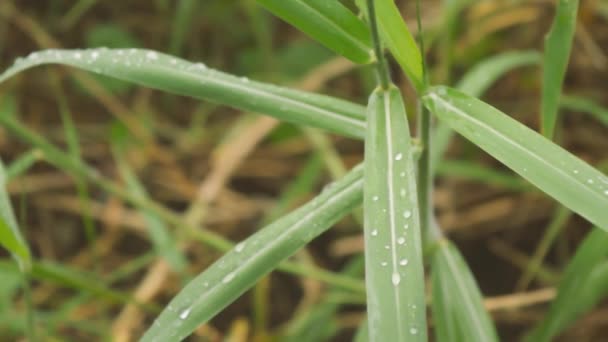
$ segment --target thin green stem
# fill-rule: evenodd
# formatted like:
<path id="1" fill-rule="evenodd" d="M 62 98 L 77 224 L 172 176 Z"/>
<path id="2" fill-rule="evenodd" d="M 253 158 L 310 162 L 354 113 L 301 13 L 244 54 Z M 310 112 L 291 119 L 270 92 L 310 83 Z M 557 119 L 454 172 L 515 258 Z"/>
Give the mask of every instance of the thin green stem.
<path id="1" fill-rule="evenodd" d="M 29 271 L 22 271 L 23 291 L 26 309 L 26 334 L 28 342 L 33 342 L 37 341 L 35 330 L 35 312 L 32 299 L 30 280 L 30 276 Z"/>
<path id="2" fill-rule="evenodd" d="M 384 56 L 381 42 L 380 37 L 378 30 L 377 20 L 375 10 L 374 0 L 367 0 L 368 18 L 372 35 L 372 39 L 375 53 L 377 61 L 376 62 L 376 68 L 379 84 L 382 89 L 388 89 L 390 81 L 390 78 L 387 65 Z"/>
<path id="3" fill-rule="evenodd" d="M 425 245 L 437 241 L 442 235 L 440 231 L 433 221 L 434 217 L 432 196 L 433 192 L 433 175 L 431 161 L 431 114 L 419 101 L 418 112 L 419 116 L 418 125 L 418 132 L 422 150 L 418 164 L 418 172 L 417 176 L 420 217 L 420 223 Z M 416 8 L 418 32 L 418 38 L 421 51 L 424 57 L 424 41 L 422 33 L 422 29 L 420 7 L 420 0 L 416 0 Z M 423 86 L 425 90 L 429 85 L 426 62 L 423 56 L 422 60 L 423 66 Z"/>

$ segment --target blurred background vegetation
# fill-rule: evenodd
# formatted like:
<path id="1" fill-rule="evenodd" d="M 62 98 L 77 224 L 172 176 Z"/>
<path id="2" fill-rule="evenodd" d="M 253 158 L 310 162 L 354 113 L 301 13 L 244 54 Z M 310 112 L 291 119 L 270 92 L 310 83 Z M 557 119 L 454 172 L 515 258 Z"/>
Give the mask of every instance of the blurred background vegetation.
<path id="1" fill-rule="evenodd" d="M 84 161 L 133 193 L 146 193 L 150 198 L 237 242 L 269 221 L 310 198 L 326 184 L 362 159 L 363 143 L 281 123 L 254 113 L 241 113 L 227 107 L 175 96 L 60 67 L 46 67 L 26 72 L 0 87 L 0 115 L 15 115 L 23 124 Z M 36 258 L 31 298 L 36 315 L 37 336 L 44 341 L 126 341 L 138 338 L 173 294 L 221 254 L 194 239 L 196 234 L 172 229 L 167 236 L 163 222 L 84 180 L 48 165 L 39 151 L 13 137 L 0 127 L 0 154 L 13 173 L 8 186 L 19 220 Z M 364 104 L 374 85 L 373 73 L 340 58 L 257 6 L 254 0 L 119 0 L 4 0 L 0 2 L 0 69 L 4 70 L 18 57 L 43 48 L 140 47 L 163 51 L 244 77 L 329 94 Z M 562 269 L 591 225 L 560 207 L 471 144 L 456 136 L 444 161 L 440 162 L 435 199 L 438 221 L 463 252 L 476 277 L 503 340 L 517 341 L 546 311 Z M 423 1 L 423 26 L 432 81 L 454 85 L 473 65 L 502 52 L 520 50 L 542 50 L 543 38 L 551 23 L 555 2 L 547 0 L 491 0 L 483 1 Z M 340 303 L 340 309 L 319 325 L 335 341 L 350 340 L 364 315 L 363 297 L 326 297 L 327 287 L 318 281 L 275 272 L 197 332 L 192 341 L 270 341 L 297 335 L 298 327 L 311 308 L 329 302 Z M 575 41 L 563 92 L 608 107 L 608 3 L 600 0 L 582 0 Z M 606 172 L 608 164 L 608 111 L 569 103 L 563 106 L 557 140 L 567 149 Z M 539 129 L 540 69 L 535 65 L 512 71 L 491 87 L 483 99 L 531 127 Z M 337 272 L 363 249 L 363 241 L 356 214 L 316 240 L 294 258 Z M 0 341 L 24 340 L 29 298 L 22 292 L 20 275 L 4 251 L 0 251 Z M 561 340 L 600 340 L 608 334 L 608 307 L 600 304 L 561 336 Z M 394 77 L 409 101 L 410 113 L 415 113 L 413 92 L 394 64 Z M 414 1 L 397 1 L 414 32 Z M 534 254 L 542 256 L 540 266 L 530 271 Z M 445 10 L 448 3 L 461 5 L 454 13 Z"/>

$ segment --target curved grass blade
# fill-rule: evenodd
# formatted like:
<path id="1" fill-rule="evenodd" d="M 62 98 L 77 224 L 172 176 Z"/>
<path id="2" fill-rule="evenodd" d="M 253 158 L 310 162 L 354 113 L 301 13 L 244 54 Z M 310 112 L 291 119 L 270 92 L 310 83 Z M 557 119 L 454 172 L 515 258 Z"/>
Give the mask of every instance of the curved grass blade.
<path id="1" fill-rule="evenodd" d="M 373 55 L 369 30 L 365 23 L 338 1 L 316 0 L 255 0 L 261 5 L 274 14 L 302 31 L 335 52 L 359 64 L 365 64 L 373 61 Z"/>
<path id="2" fill-rule="evenodd" d="M 483 299 L 476 282 L 467 264 L 458 251 L 449 241 L 444 240 L 439 243 L 432 257 L 431 265 L 432 271 L 432 284 L 433 296 L 432 307 L 437 341 L 476 341 L 483 342 L 498 341 L 497 333 L 491 319 L 483 305 Z"/>
<path id="3" fill-rule="evenodd" d="M 551 29 L 546 38 L 543 60 L 543 82 L 541 100 L 541 131 L 545 137 L 552 139 L 554 133 L 557 117 L 562 86 L 567 68 L 576 26 L 576 20 L 579 0 L 558 0 L 557 9 Z"/>
<path id="4" fill-rule="evenodd" d="M 476 65 L 461 79 L 456 88 L 474 97 L 479 97 L 495 82 L 501 77 L 516 68 L 538 64 L 541 60 L 541 55 L 535 51 L 519 51 L 515 52 L 507 52 L 494 56 L 482 61 Z M 434 171 L 439 162 L 447 149 L 450 142 L 454 134 L 452 129 L 445 122 L 439 122 L 433 134 L 433 143 L 431 147 L 431 164 Z"/>
<path id="5" fill-rule="evenodd" d="M 31 255 L 27 244 L 21 233 L 16 220 L 9 197 L 6 191 L 6 175 L 2 161 L 0 159 L 0 244 L 10 252 L 18 263 L 22 271 L 26 271 L 30 269 L 31 265 Z"/>
<path id="6" fill-rule="evenodd" d="M 368 109 L 368 130 L 365 142 L 365 178 L 364 195 L 366 279 L 370 341 L 426 341 L 426 315 L 423 267 L 415 175 L 415 166 L 411 151 L 409 129 L 405 110 L 400 91 L 392 85 L 388 90 L 376 89 L 370 98 Z"/>
<path id="7" fill-rule="evenodd" d="M 345 101 L 321 95 L 294 90 L 248 80 L 210 69 L 201 63 L 193 63 L 154 51 L 141 49 L 108 49 L 100 48 L 84 50 L 47 50 L 30 54 L 27 58 L 19 59 L 0 76 L 0 83 L 25 69 L 44 64 L 58 64 L 67 65 L 167 92 L 212 101 L 248 111 L 264 113 L 289 122 L 322 128 L 351 137 L 363 138 L 365 126 L 364 107 Z"/>
<path id="8" fill-rule="evenodd" d="M 541 62 L 541 55 L 536 51 L 509 51 L 491 57 L 475 65 L 470 71 L 466 73 L 458 83 L 456 88 L 472 96 L 478 97 L 482 94 L 495 82 L 501 77 L 514 69 L 521 67 L 536 65 Z"/>
<path id="9" fill-rule="evenodd" d="M 596 304 L 605 296 L 608 289 L 608 279 L 606 257 L 608 253 L 608 235 L 605 231 L 595 227 L 580 245 L 566 268 L 558 289 L 557 296 L 552 303 L 548 313 L 543 320 L 527 338 L 528 341 L 549 341 L 559 333 L 568 327 L 578 316 L 592 308 Z"/>
<path id="10" fill-rule="evenodd" d="M 423 72 L 422 55 L 414 39 L 400 13 L 398 8 L 393 0 L 376 0 L 376 10 L 378 18 L 382 18 L 379 22 L 380 26 L 380 33 L 383 40 L 403 70 L 409 78 L 417 91 L 422 91 L 423 85 Z"/>
<path id="11" fill-rule="evenodd" d="M 433 87 L 423 97 L 424 104 L 443 121 L 449 124 L 453 129 L 500 161 L 544 192 L 602 229 L 608 230 L 608 177 L 570 153 L 532 130 L 489 105 L 457 90 L 444 87 Z"/>
<path id="12" fill-rule="evenodd" d="M 576 111 L 586 112 L 590 114 L 599 121 L 608 127 L 608 110 L 597 103 L 589 99 L 583 97 L 573 96 L 562 96 L 560 103 L 560 107 Z"/>
<path id="13" fill-rule="evenodd" d="M 142 341 L 172 341 L 184 339 L 201 324 L 206 322 L 253 285 L 259 279 L 279 265 L 279 263 L 324 231 L 359 204 L 361 200 L 363 183 L 362 177 L 363 167 L 357 167 L 342 179 L 325 188 L 323 192 L 312 201 L 272 224 L 266 227 L 239 244 L 204 272 L 191 281 L 170 303 L 143 337 Z"/>

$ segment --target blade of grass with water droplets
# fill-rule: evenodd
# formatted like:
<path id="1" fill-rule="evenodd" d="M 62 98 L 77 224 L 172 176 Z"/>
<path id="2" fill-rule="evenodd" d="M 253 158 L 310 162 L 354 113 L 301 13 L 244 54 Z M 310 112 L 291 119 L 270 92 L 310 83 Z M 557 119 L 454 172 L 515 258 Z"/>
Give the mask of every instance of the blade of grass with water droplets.
<path id="1" fill-rule="evenodd" d="M 450 242 L 441 240 L 433 253 L 431 264 L 432 274 L 432 286 L 433 294 L 432 307 L 437 341 L 476 341 L 483 342 L 498 341 L 497 333 L 491 319 L 483 305 L 483 299 L 476 282 L 467 264 L 458 251 Z"/>
<path id="2" fill-rule="evenodd" d="M 6 190 L 6 175 L 2 161 L 0 159 L 0 244 L 10 252 L 19 264 L 22 270 L 27 271 L 31 266 L 31 255 L 27 244 L 21 233 L 11 205 L 9 196 Z"/>
<path id="3" fill-rule="evenodd" d="M 365 177 L 364 196 L 366 279 L 370 341 L 426 341 L 426 316 L 423 267 L 415 175 L 415 166 L 411 152 L 409 128 L 402 98 L 398 89 L 392 85 L 388 90 L 377 89 L 371 96 L 368 107 L 368 128 L 365 144 Z"/>
<path id="4" fill-rule="evenodd" d="M 479 97 L 495 82 L 501 77 L 516 68 L 539 64 L 542 55 L 535 51 L 517 51 L 503 53 L 489 58 L 480 62 L 467 72 L 457 85 L 456 88 L 474 97 Z M 433 140 L 431 155 L 431 164 L 434 171 L 445 152 L 454 134 L 452 129 L 445 122 L 439 122 L 433 134 Z"/>
<path id="5" fill-rule="evenodd" d="M 493 107 L 457 90 L 444 87 L 433 87 L 423 97 L 424 104 L 441 120 L 449 124 L 453 129 L 500 161 L 544 192 L 599 227 L 608 230 L 608 177 L 559 146 Z"/>
<path id="6" fill-rule="evenodd" d="M 580 245 L 565 270 L 559 285 L 557 295 L 553 301 L 548 313 L 531 334 L 527 337 L 527 341 L 549 341 L 559 333 L 565 329 L 580 315 L 591 308 L 605 295 L 606 287 L 602 287 L 604 291 L 597 291 L 597 284 L 606 284 L 604 268 L 608 254 L 608 235 L 605 231 L 595 227 Z M 593 272 L 599 266 L 598 272 Z"/>
<path id="7" fill-rule="evenodd" d="M 141 341 L 167 341 L 180 340 L 191 334 L 199 325 L 206 322 L 255 284 L 257 280 L 278 266 L 280 262 L 294 253 L 347 214 L 360 203 L 362 194 L 363 180 L 362 181 L 363 168 L 358 166 L 342 179 L 325 188 L 323 192 L 313 200 L 295 211 L 264 228 L 241 243 L 189 283 L 169 304 L 146 333 Z"/>
<path id="8" fill-rule="evenodd" d="M 567 68 L 576 26 L 576 20 L 579 0 L 559 0 L 557 6 L 556 12 L 552 26 L 546 38 L 543 60 L 543 82 L 541 98 L 541 133 L 552 140 L 556 124 L 560 98 L 562 90 L 562 86 Z"/>
<path id="9" fill-rule="evenodd" d="M 364 22 L 338 1 L 316 0 L 255 0 L 261 5 L 277 16 L 294 26 L 335 52 L 359 64 L 372 63 L 373 57 L 369 30 Z"/>
<path id="10" fill-rule="evenodd" d="M 316 94 L 285 88 L 241 78 L 210 69 L 201 63 L 192 63 L 172 56 L 149 50 L 137 49 L 108 49 L 100 48 L 85 50 L 49 50 L 31 53 L 27 58 L 18 60 L 15 64 L 0 75 L 0 83 L 25 69 L 44 64 L 58 64 L 67 65 L 171 93 L 212 101 L 247 111 L 263 113 L 289 122 L 317 127 L 355 138 L 363 138 L 365 127 L 364 107 L 350 102 Z"/>

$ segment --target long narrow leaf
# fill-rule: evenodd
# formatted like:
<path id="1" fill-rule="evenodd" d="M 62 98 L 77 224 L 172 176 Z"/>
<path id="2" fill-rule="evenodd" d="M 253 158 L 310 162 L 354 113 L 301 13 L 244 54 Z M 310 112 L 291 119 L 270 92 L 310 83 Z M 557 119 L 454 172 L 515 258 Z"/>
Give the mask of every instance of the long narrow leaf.
<path id="1" fill-rule="evenodd" d="M 550 341 L 553 337 L 566 328 L 581 314 L 594 306 L 605 293 L 606 287 L 600 292 L 597 285 L 606 284 L 604 268 L 608 254 L 608 234 L 602 229 L 594 228 L 587 236 L 578 248 L 576 254 L 569 263 L 564 273 L 558 289 L 557 296 L 552 303 L 549 312 L 527 340 L 532 341 Z M 599 267 L 598 272 L 594 271 Z"/>
<path id="2" fill-rule="evenodd" d="M 394 0 L 376 0 L 376 9 L 378 18 L 381 18 L 380 23 L 380 32 L 383 40 L 403 70 L 409 78 L 417 90 L 421 91 L 423 84 L 423 72 L 422 55 L 402 16 Z"/>
<path id="3" fill-rule="evenodd" d="M 457 85 L 456 88 L 463 92 L 475 97 L 479 97 L 495 82 L 502 76 L 516 68 L 538 64 L 541 59 L 541 55 L 535 51 L 518 51 L 503 53 L 489 58 L 480 62 L 467 72 Z M 433 134 L 433 141 L 431 155 L 431 164 L 434 171 L 446 151 L 453 136 L 453 131 L 445 122 L 439 122 Z"/>
<path id="4" fill-rule="evenodd" d="M 157 319 L 155 323 L 145 334 L 142 341 L 172 341 L 184 339 L 201 324 L 206 322 L 253 285 L 259 279 L 278 266 L 281 261 L 293 254 L 300 248 L 327 229 L 361 202 L 363 181 L 362 179 L 363 167 L 357 167 L 346 176 L 328 187 L 312 201 L 272 224 L 264 228 L 241 243 L 187 285 L 170 303 Z"/>
<path id="5" fill-rule="evenodd" d="M 545 42 L 545 49 L 543 59 L 543 83 L 541 101 L 541 109 L 542 125 L 541 130 L 543 135 L 551 139 L 554 133 L 562 88 L 569 59 L 576 26 L 576 20 L 579 0 L 559 0 L 553 23 Z"/>
<path id="6" fill-rule="evenodd" d="M 289 122 L 314 126 L 352 137 L 363 138 L 365 126 L 364 107 L 345 101 L 325 96 L 275 86 L 237 77 L 210 69 L 201 63 L 193 63 L 155 51 L 139 49 L 107 49 L 101 48 L 85 50 L 49 50 L 32 53 L 26 58 L 18 60 L 0 76 L 0 83 L 25 69 L 44 64 L 60 64 L 67 65 L 156 89 L 219 103 L 249 111 L 264 113 Z"/>
<path id="7" fill-rule="evenodd" d="M 10 252 L 19 264 L 22 270 L 28 270 L 31 265 L 31 255 L 27 244 L 21 233 L 16 220 L 9 197 L 6 190 L 6 175 L 2 161 L 0 159 L 0 244 Z"/>
<path id="8" fill-rule="evenodd" d="M 576 111 L 586 112 L 590 114 L 605 125 L 608 126 L 608 110 L 592 100 L 586 98 L 575 96 L 563 96 L 560 102 L 561 107 L 567 109 L 571 110 Z"/>
<path id="9" fill-rule="evenodd" d="M 425 105 L 443 121 L 447 122 L 452 128 L 526 179 L 553 198 L 601 228 L 608 231 L 608 177 L 570 153 L 532 130 L 489 105 L 459 91 L 445 87 L 432 87 L 423 98 Z"/>
<path id="10" fill-rule="evenodd" d="M 368 108 L 368 130 L 365 142 L 365 183 L 364 192 L 366 277 L 369 329 L 370 341 L 426 341 L 426 315 L 423 268 L 414 163 L 411 151 L 409 129 L 405 110 L 400 91 L 392 85 L 388 90 L 377 89 L 371 96 Z"/>
<path id="11" fill-rule="evenodd" d="M 467 264 L 455 247 L 449 241 L 442 241 L 434 252 L 432 259 L 432 278 L 433 300 L 432 305 L 437 341 L 476 341 L 483 342 L 498 341 L 497 333 L 491 319 L 483 305 L 483 300 L 479 289 Z"/>
<path id="12" fill-rule="evenodd" d="M 356 16 L 338 1 L 318 0 L 255 0 L 261 5 L 277 16 L 296 27 L 335 52 L 348 58 L 354 62 L 362 64 L 372 62 L 373 56 L 369 31 L 365 23 Z"/>

